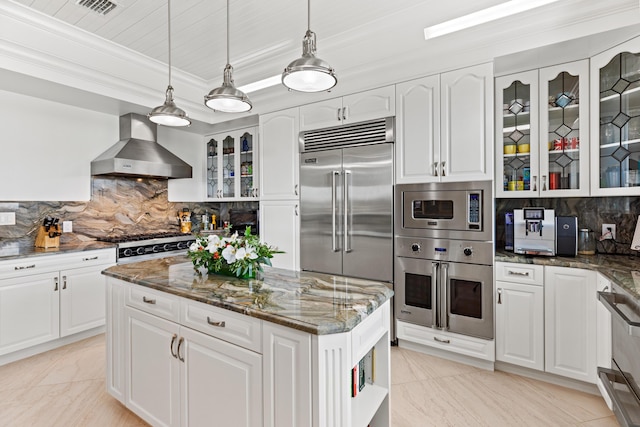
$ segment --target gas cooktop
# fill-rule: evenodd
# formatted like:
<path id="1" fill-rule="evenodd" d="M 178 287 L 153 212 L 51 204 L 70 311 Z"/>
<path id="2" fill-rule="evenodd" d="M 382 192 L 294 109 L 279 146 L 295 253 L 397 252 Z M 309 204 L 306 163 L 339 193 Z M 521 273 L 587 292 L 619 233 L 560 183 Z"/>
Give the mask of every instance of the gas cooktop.
<path id="1" fill-rule="evenodd" d="M 102 241 L 113 243 L 117 243 L 134 242 L 157 239 L 166 238 L 177 238 L 177 237 L 189 239 L 194 237 L 190 234 L 187 234 L 179 232 L 166 231 L 168 232 L 145 233 L 143 234 L 131 234 L 115 236 L 106 236 L 98 237 L 97 240 Z"/>
<path id="2" fill-rule="evenodd" d="M 159 232 L 157 233 L 131 234 L 116 236 L 105 236 L 97 238 L 98 240 L 117 244 L 117 263 L 138 261 L 186 253 L 187 249 L 195 239 L 194 235 L 177 232 Z"/>

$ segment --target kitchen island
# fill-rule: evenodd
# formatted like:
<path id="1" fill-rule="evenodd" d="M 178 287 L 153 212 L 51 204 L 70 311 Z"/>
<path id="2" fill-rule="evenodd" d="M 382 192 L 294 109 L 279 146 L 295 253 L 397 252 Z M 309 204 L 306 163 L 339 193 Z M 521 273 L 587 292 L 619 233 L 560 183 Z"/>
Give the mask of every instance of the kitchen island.
<path id="1" fill-rule="evenodd" d="M 240 279 L 196 271 L 187 256 L 179 256 L 111 267 L 103 272 L 107 277 L 107 387 L 109 392 L 134 412 L 153 425 L 316 426 L 390 426 L 389 393 L 390 378 L 389 331 L 391 290 L 384 283 L 324 274 L 268 269 L 256 279 Z"/>

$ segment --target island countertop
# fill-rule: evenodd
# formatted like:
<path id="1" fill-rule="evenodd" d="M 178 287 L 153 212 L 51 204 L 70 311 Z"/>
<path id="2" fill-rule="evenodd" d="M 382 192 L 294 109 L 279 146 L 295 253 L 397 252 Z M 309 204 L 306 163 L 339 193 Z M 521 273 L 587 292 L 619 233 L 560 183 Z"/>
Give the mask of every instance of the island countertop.
<path id="1" fill-rule="evenodd" d="M 383 282 L 310 272 L 298 272 L 267 267 L 256 279 L 241 279 L 214 274 L 209 274 L 195 271 L 193 265 L 187 256 L 177 256 L 114 266 L 103 271 L 104 275 L 190 299 L 317 335 L 323 335 L 350 331 L 394 295 L 393 291 Z"/>

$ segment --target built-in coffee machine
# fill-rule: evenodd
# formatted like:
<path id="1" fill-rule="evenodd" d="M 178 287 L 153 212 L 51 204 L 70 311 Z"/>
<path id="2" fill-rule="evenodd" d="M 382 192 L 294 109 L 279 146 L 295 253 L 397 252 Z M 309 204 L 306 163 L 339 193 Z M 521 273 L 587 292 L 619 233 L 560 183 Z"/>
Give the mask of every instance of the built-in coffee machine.
<path id="1" fill-rule="evenodd" d="M 514 229 L 514 252 L 519 254 L 532 255 L 555 256 L 555 239 L 556 235 L 555 226 L 555 213 L 553 209 L 546 209 L 539 207 L 531 207 L 520 209 L 514 209 L 513 227 Z"/>

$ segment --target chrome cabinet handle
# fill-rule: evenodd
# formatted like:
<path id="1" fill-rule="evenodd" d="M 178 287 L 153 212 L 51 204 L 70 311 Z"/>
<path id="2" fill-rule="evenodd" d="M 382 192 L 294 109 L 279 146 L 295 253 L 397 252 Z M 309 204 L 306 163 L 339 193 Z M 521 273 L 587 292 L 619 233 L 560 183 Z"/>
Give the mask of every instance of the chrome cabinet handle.
<path id="1" fill-rule="evenodd" d="M 93 256 L 95 257 L 91 257 L 83 258 L 82 261 L 87 261 L 96 260 L 100 257 L 97 256 Z"/>
<path id="2" fill-rule="evenodd" d="M 346 121 L 347 119 L 348 106 L 347 108 L 346 106 L 342 108 L 342 117 L 343 121 Z"/>
<path id="3" fill-rule="evenodd" d="M 341 108 L 338 108 L 337 111 L 337 120 L 340 121 L 341 121 Z"/>
<path id="4" fill-rule="evenodd" d="M 542 191 L 547 191 L 546 180 L 546 175 L 542 175 Z"/>
<path id="5" fill-rule="evenodd" d="M 27 269 L 32 269 L 36 267 L 36 264 L 30 264 L 32 265 L 22 266 L 15 266 L 14 269 L 16 271 Z"/>
<path id="6" fill-rule="evenodd" d="M 340 171 L 334 170 L 332 173 L 332 192 L 331 197 L 332 219 L 332 251 L 336 252 L 339 250 L 337 242 L 337 231 L 336 227 L 337 219 L 336 221 L 337 211 L 337 195 L 336 176 L 340 176 Z"/>
<path id="7" fill-rule="evenodd" d="M 442 162 L 441 163 L 441 176 L 445 177 L 445 166 L 446 162 L 444 161 Z"/>
<path id="8" fill-rule="evenodd" d="M 212 321 L 208 315 L 207 318 L 207 323 L 210 325 L 218 327 L 225 327 L 226 323 L 225 321 Z"/>
<path id="9" fill-rule="evenodd" d="M 502 294 L 502 290 L 503 289 L 499 288 L 497 290 L 498 297 L 497 304 L 502 304 L 501 298 Z"/>
<path id="10" fill-rule="evenodd" d="M 527 277 L 529 276 L 529 272 L 520 272 L 508 270 L 508 275 L 520 276 Z"/>
<path id="11" fill-rule="evenodd" d="M 181 347 L 184 341 L 184 337 L 180 337 L 178 342 L 177 351 L 176 350 L 177 357 L 180 361 L 184 362 L 184 360 L 185 360 L 183 356 L 181 356 L 180 349 L 181 351 Z"/>
<path id="12" fill-rule="evenodd" d="M 533 179 L 532 191 L 537 191 L 537 176 L 533 175 L 535 176 L 532 177 Z"/>
<path id="13" fill-rule="evenodd" d="M 143 302 L 145 303 L 152 304 L 156 304 L 156 299 L 147 299 L 146 296 L 143 296 Z"/>
<path id="14" fill-rule="evenodd" d="M 177 353 L 174 352 L 174 345 L 177 338 L 177 334 L 173 334 L 172 339 L 170 345 L 170 349 L 171 355 L 175 358 L 177 358 Z"/>
<path id="15" fill-rule="evenodd" d="M 298 184 L 295 184 L 294 189 L 294 195 L 298 196 Z"/>
<path id="16" fill-rule="evenodd" d="M 433 175 L 435 176 L 439 176 L 438 173 L 439 173 L 438 170 L 438 162 L 434 162 L 433 167 Z"/>
<path id="17" fill-rule="evenodd" d="M 441 339 L 437 337 L 434 337 L 434 340 L 441 343 L 449 344 L 450 342 L 450 340 L 448 339 Z"/>
<path id="18" fill-rule="evenodd" d="M 58 291 L 59 285 L 59 281 L 58 277 L 54 277 L 54 285 L 55 283 L 54 291 Z"/>
<path id="19" fill-rule="evenodd" d="M 344 201 L 343 199 L 344 206 L 344 252 L 347 253 L 353 251 L 350 247 L 349 232 L 349 215 L 350 211 L 349 209 L 350 203 L 349 196 L 349 181 L 348 177 L 352 174 L 350 170 L 344 170 Z"/>
<path id="20" fill-rule="evenodd" d="M 67 288 L 67 276 L 63 276 L 63 286 L 62 288 L 63 290 Z"/>
<path id="21" fill-rule="evenodd" d="M 299 216 L 298 207 L 297 203 L 294 208 L 294 210 L 295 216 Z"/>

